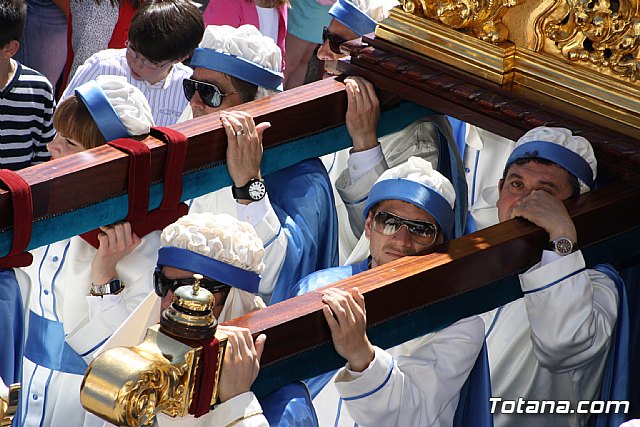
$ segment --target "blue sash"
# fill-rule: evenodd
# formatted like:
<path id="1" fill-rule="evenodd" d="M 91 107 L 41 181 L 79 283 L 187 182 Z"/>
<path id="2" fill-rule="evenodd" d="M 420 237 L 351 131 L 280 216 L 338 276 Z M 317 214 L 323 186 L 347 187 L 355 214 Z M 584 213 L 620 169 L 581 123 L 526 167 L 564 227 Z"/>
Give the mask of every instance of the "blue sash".
<path id="1" fill-rule="evenodd" d="M 490 410 L 490 398 L 492 394 L 491 390 L 490 371 L 488 360 L 488 355 L 485 341 L 473 367 L 461 390 L 459 402 L 454 416 L 453 427 L 493 427 L 493 416 Z"/>
<path id="2" fill-rule="evenodd" d="M 84 375 L 88 366 L 81 356 L 77 353 L 66 343 L 63 325 L 62 323 L 50 320 L 40 316 L 31 311 L 29 312 L 29 326 L 24 355 L 27 359 L 36 364 L 57 371 L 79 375 Z"/>
<path id="3" fill-rule="evenodd" d="M 270 304 L 282 301 L 296 295 L 295 286 L 302 278 L 316 271 L 336 266 L 338 262 L 338 230 L 337 217 L 331 184 L 326 170 L 318 158 L 302 161 L 292 166 L 265 176 L 265 182 L 271 203 L 288 241 L 286 256 L 271 298 Z"/>
<path id="4" fill-rule="evenodd" d="M 619 297 L 618 312 L 616 323 L 611 339 L 611 343 L 607 357 L 601 390 L 600 400 L 605 401 L 629 401 L 629 370 L 630 354 L 629 345 L 630 333 L 628 300 L 624 283 L 617 271 L 609 264 L 598 264 L 592 268 L 607 275 L 616 285 Z M 589 426 L 602 427 L 617 427 L 626 420 L 626 414 L 613 412 L 592 416 L 589 421 Z"/>
<path id="5" fill-rule="evenodd" d="M 2 269 L 0 272 L 0 326 L 0 346 L 2 349 L 0 352 L 0 378 L 8 385 L 14 383 L 20 382 L 22 366 L 22 360 L 24 336 L 24 311 L 20 288 L 13 269 Z"/>
<path id="6" fill-rule="evenodd" d="M 318 427 L 318 421 L 311 400 L 308 390 L 302 382 L 295 382 L 288 384 L 259 400 L 262 407 L 264 415 L 271 426 L 285 427 L 294 426 L 309 426 Z"/>

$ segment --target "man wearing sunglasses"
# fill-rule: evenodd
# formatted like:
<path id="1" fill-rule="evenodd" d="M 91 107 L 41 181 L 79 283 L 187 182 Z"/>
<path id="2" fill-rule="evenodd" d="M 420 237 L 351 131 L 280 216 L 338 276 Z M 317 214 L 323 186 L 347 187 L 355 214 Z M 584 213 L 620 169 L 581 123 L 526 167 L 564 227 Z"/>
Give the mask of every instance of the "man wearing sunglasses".
<path id="1" fill-rule="evenodd" d="M 225 26 L 208 26 L 199 48 L 195 50 L 191 63 L 194 68 L 193 78 L 184 80 L 184 94 L 190 102 L 190 110 L 195 118 L 220 111 L 220 119 L 227 135 L 227 168 L 234 185 L 194 199 L 189 212 L 225 212 L 253 225 L 265 244 L 265 271 L 260 282 L 259 293 L 269 303 L 277 302 L 292 296 L 290 289 L 304 276 L 318 270 L 337 265 L 337 219 L 331 186 L 325 169 L 319 159 L 309 159 L 263 177 L 260 170 L 262 155 L 262 134 L 270 125 L 266 123 L 256 124 L 248 113 L 232 110 L 245 102 L 263 98 L 282 90 L 281 53 L 275 42 L 249 24 L 236 28 Z"/>
<path id="2" fill-rule="evenodd" d="M 320 425 L 353 426 L 355 422 L 359 425 L 392 425 L 397 426 L 452 425 L 461 389 L 475 363 L 483 342 L 484 326 L 478 317 L 464 319 L 438 332 L 407 342 L 386 352 L 372 345 L 367 338 L 364 298 L 355 288 L 351 294 L 334 288 L 323 291 L 324 313 L 332 333 L 333 342 L 337 352 L 347 360 L 347 366 L 334 376 L 334 381 L 325 386 L 327 378 L 314 380 L 309 383 L 314 399 Z M 370 257 L 356 264 L 319 271 L 303 279 L 297 286 L 300 295 L 378 266 L 409 256 L 427 253 L 436 245 L 451 239 L 453 234 L 455 192 L 450 182 L 423 159 L 412 156 L 407 162 L 384 172 L 370 191 L 364 210 L 365 234 L 369 242 Z"/>
<path id="3" fill-rule="evenodd" d="M 183 79 L 192 75 L 192 69 L 180 63 L 191 54 L 202 38 L 204 27 L 201 11 L 189 0 L 153 0 L 145 3 L 132 18 L 126 49 L 108 49 L 94 54 L 78 69 L 62 95 L 62 100 L 74 94 L 75 88 L 101 75 L 117 75 L 127 77 L 127 81 L 142 91 L 151 107 L 155 124 L 159 126 L 168 126 L 176 123 L 187 104 L 186 100 L 181 96 Z"/>
<path id="4" fill-rule="evenodd" d="M 158 323 L 161 313 L 156 304 L 157 298 L 161 299 L 160 304 L 162 311 L 171 305 L 174 292 L 179 286 L 192 286 L 195 282 L 194 273 L 204 276 L 199 283 L 213 294 L 215 300 L 212 313 L 219 324 L 267 306 L 257 294 L 260 276 L 264 271 L 264 250 L 262 242 L 251 225 L 226 214 L 191 213 L 163 229 L 154 280 L 156 297 L 152 294 L 123 325 L 119 336 L 115 337 L 120 345 L 138 345 L 134 337 L 141 337 L 146 326 Z M 172 418 L 163 414 L 156 416 L 159 427 L 196 425 L 202 427 L 209 427 L 233 425 L 240 426 L 290 426 L 295 419 L 302 426 L 317 427 L 317 422 L 307 389 L 302 383 L 291 383 L 258 401 L 250 390 L 259 370 L 259 361 L 266 338 L 263 334 L 254 340 L 248 329 L 224 326 L 217 327 L 229 337 L 219 382 L 219 396 L 221 403 L 208 413 L 196 419 L 191 416 L 180 418 Z M 140 322 L 142 312 L 148 312 L 146 322 Z"/>
<path id="5" fill-rule="evenodd" d="M 415 121 L 399 131 L 378 138 L 377 126 L 380 115 L 378 98 L 372 84 L 361 77 L 347 77 L 345 81 L 348 105 L 345 121 L 353 146 L 352 150 L 344 150 L 321 158 L 330 171 L 330 177 L 340 197 L 336 202 L 340 221 L 340 253 L 342 263 L 349 258 L 363 232 L 362 205 L 358 202 L 363 187 L 366 194 L 382 171 L 405 162 L 411 155 L 426 159 L 437 168 L 452 169 L 455 165 L 455 155 L 446 157 L 454 162 L 450 168 L 440 161 L 441 153 L 448 153 L 447 144 L 455 148 L 455 140 L 450 124 L 444 115 L 431 114 Z M 332 18 L 328 27 L 323 28 L 323 43 L 317 53 L 318 58 L 324 62 L 327 77 L 337 73 L 336 66 L 339 59 L 348 56 L 340 51 L 340 45 L 346 41 L 356 39 L 375 30 L 377 22 L 387 17 L 391 9 L 399 4 L 396 0 L 362 0 L 353 2 L 349 0 L 338 0 L 328 11 Z M 461 204 L 458 209 L 465 208 Z"/>

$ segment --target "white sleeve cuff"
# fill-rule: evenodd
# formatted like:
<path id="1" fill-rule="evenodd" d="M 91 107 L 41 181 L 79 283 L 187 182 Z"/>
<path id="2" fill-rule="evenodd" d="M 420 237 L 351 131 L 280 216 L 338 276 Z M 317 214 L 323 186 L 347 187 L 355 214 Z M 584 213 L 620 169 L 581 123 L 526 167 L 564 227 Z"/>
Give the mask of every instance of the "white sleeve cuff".
<path id="1" fill-rule="evenodd" d="M 566 256 L 562 256 L 558 259 L 545 265 L 538 264 L 525 273 L 519 275 L 522 290 L 525 294 L 539 291 L 547 289 L 559 283 L 568 278 L 585 270 L 585 262 L 580 250 Z"/>
<path id="2" fill-rule="evenodd" d="M 394 358 L 387 352 L 377 347 L 374 347 L 375 351 L 374 359 L 366 369 L 360 373 L 351 371 L 344 367 L 338 374 L 335 380 L 335 384 L 341 397 L 345 399 L 357 399 L 361 397 L 367 396 L 380 389 L 388 381 L 391 371 L 395 365 Z"/>
<path id="3" fill-rule="evenodd" d="M 368 150 L 357 152 L 351 152 L 347 162 L 348 167 L 352 182 L 356 182 L 366 173 L 380 163 L 383 158 L 383 153 L 380 143 L 378 145 Z"/>

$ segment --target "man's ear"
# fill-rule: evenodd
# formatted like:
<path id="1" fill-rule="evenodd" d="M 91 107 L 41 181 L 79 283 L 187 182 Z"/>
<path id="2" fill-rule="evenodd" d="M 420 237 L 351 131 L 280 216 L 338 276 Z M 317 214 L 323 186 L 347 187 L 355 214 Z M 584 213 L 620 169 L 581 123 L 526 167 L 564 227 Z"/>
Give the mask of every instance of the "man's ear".
<path id="1" fill-rule="evenodd" d="M 366 218 L 364 226 L 364 233 L 366 238 L 370 240 L 371 229 L 372 223 L 373 214 L 372 211 L 369 211 Z"/>
<path id="2" fill-rule="evenodd" d="M 9 59 L 13 57 L 17 52 L 20 46 L 20 42 L 16 40 L 11 40 L 1 49 L 2 55 L 4 59 Z"/>

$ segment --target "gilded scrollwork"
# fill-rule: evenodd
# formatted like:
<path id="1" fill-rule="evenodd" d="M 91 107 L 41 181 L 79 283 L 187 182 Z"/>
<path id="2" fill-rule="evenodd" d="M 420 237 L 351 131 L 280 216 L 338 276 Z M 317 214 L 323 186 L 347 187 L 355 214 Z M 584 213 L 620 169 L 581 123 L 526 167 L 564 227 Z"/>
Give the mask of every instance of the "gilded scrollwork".
<path id="1" fill-rule="evenodd" d="M 520 0 L 443 0 L 439 1 L 427 0 L 402 0 L 403 8 L 406 12 L 437 21 L 451 28 L 465 31 L 482 40 L 495 43 L 506 41 L 508 37 L 508 30 L 501 22 L 501 18 L 508 8 L 515 6 Z"/>
<path id="2" fill-rule="evenodd" d="M 607 0 L 567 0 L 557 3 L 556 10 L 563 10 L 562 14 L 554 13 L 541 22 L 543 35 L 553 42 L 564 58 L 594 66 L 600 70 L 607 69 L 613 74 L 633 82 L 640 78 L 639 52 L 640 48 L 640 2 L 636 0 L 621 0 L 612 3 Z"/>
<path id="3" fill-rule="evenodd" d="M 122 393 L 118 397 L 118 401 L 122 403 L 125 409 L 125 415 L 128 426 L 152 425 L 155 415 L 162 411 L 173 416 L 177 415 L 183 404 L 187 387 L 186 381 L 188 377 L 186 374 L 189 369 L 187 362 L 178 366 L 165 364 L 155 364 L 148 370 L 141 372 L 135 382 L 128 381 L 122 389 Z"/>

